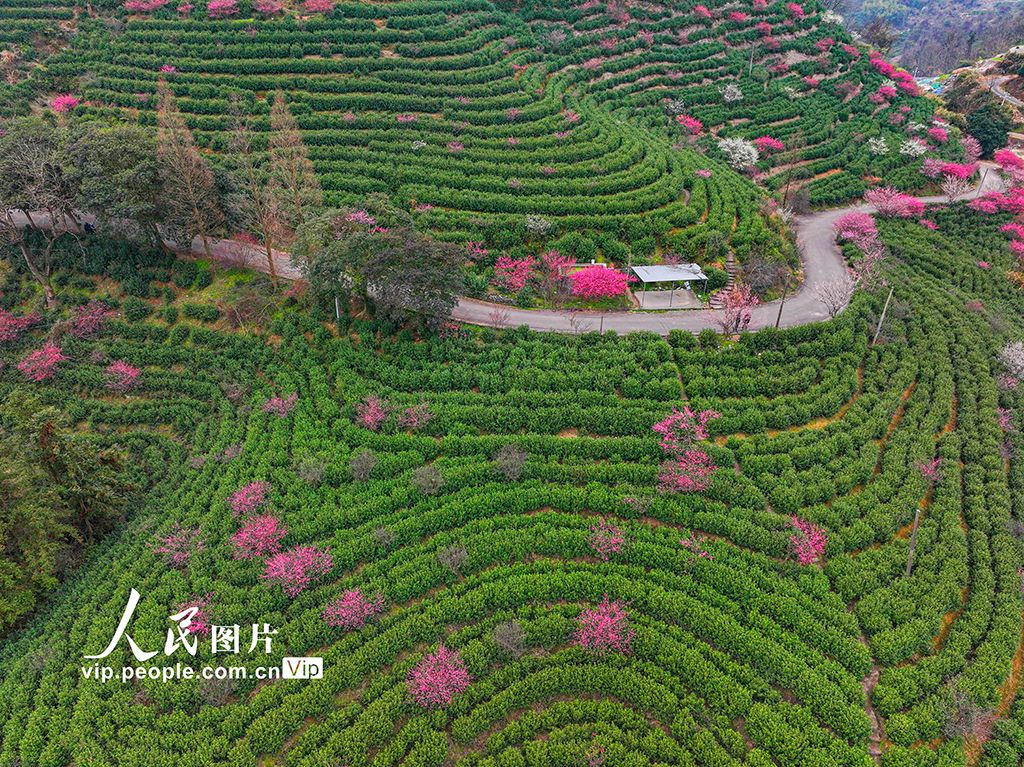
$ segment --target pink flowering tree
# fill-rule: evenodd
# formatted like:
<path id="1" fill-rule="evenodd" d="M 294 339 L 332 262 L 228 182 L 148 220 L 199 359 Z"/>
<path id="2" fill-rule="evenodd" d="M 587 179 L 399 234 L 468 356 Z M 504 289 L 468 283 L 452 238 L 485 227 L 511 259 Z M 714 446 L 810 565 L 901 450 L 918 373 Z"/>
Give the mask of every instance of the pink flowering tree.
<path id="1" fill-rule="evenodd" d="M 635 281 L 634 277 L 610 268 L 597 265 L 593 265 L 581 269 L 569 275 L 572 294 L 588 300 L 614 297 L 624 295 L 628 290 L 629 283 Z"/>
<path id="2" fill-rule="evenodd" d="M 41 382 L 51 379 L 55 374 L 59 364 L 68 359 L 63 353 L 60 346 L 48 341 L 41 348 L 30 353 L 17 364 L 17 369 L 31 382 Z"/>
<path id="3" fill-rule="evenodd" d="M 793 515 L 790 521 L 791 526 L 794 531 L 789 540 L 790 551 L 799 564 L 804 565 L 814 564 L 822 560 L 827 543 L 827 538 L 824 529 Z"/>
<path id="4" fill-rule="evenodd" d="M 127 0 L 123 3 L 123 7 L 130 13 L 152 13 L 169 4 L 171 0 Z"/>
<path id="5" fill-rule="evenodd" d="M 707 427 L 711 420 L 721 417 L 721 414 L 713 410 L 696 411 L 686 402 L 681 410 L 674 407 L 670 415 L 652 427 L 653 431 L 661 436 L 660 446 L 663 451 L 671 455 L 675 455 L 691 447 L 698 441 L 707 440 L 709 436 Z"/>
<path id="6" fill-rule="evenodd" d="M 15 315 L 3 309 L 0 309 L 0 343 L 7 343 L 17 341 L 26 330 L 41 321 L 40 315 L 36 314 L 32 314 L 20 316 Z"/>
<path id="7" fill-rule="evenodd" d="M 541 255 L 541 271 L 540 284 L 545 294 L 550 299 L 556 295 L 562 287 L 569 269 L 574 262 L 571 257 L 563 256 L 558 250 L 548 250 Z"/>
<path id="8" fill-rule="evenodd" d="M 364 401 L 355 406 L 356 417 L 357 423 L 363 427 L 372 431 L 378 431 L 387 420 L 390 414 L 390 409 L 382 399 L 374 395 L 366 396 Z"/>
<path id="9" fill-rule="evenodd" d="M 186 526 L 176 522 L 166 535 L 157 537 L 151 545 L 153 551 L 164 556 L 168 565 L 175 568 L 184 568 L 189 562 L 192 556 L 205 548 L 205 541 L 199 528 Z"/>
<path id="10" fill-rule="evenodd" d="M 747 329 L 752 319 L 752 309 L 761 302 L 748 286 L 737 283 L 731 288 L 726 289 L 720 292 L 723 301 L 720 312 L 714 314 L 713 319 L 725 335 L 734 335 Z"/>
<path id="11" fill-rule="evenodd" d="M 452 650 L 441 644 L 435 651 L 424 656 L 408 674 L 406 680 L 407 690 L 416 704 L 424 708 L 433 709 L 448 707 L 456 695 L 466 691 L 472 680 L 467 668 L 458 651 Z"/>
<path id="12" fill-rule="evenodd" d="M 688 538 L 680 540 L 680 545 L 689 552 L 692 558 L 711 560 L 715 557 L 705 549 L 702 540 L 693 535 Z"/>
<path id="13" fill-rule="evenodd" d="M 323 13 L 329 13 L 334 10 L 335 4 L 335 0 L 304 0 L 302 8 L 304 13 L 308 14 Z"/>
<path id="14" fill-rule="evenodd" d="M 105 368 L 106 388 L 110 391 L 123 394 L 137 387 L 142 371 L 122 360 L 116 360 Z"/>
<path id="15" fill-rule="evenodd" d="M 589 546 L 598 558 L 606 562 L 614 555 L 622 552 L 626 542 L 626 537 L 621 529 L 602 519 L 591 525 L 588 541 Z"/>
<path id="16" fill-rule="evenodd" d="M 309 545 L 301 545 L 287 551 L 276 553 L 267 559 L 263 578 L 273 584 L 280 585 L 286 595 L 293 598 L 313 583 L 331 571 L 334 563 L 328 549 Z"/>
<path id="17" fill-rule="evenodd" d="M 1009 149 L 1002 149 L 995 152 L 994 157 L 995 162 L 1000 165 L 1004 171 L 1019 171 L 1024 170 L 1024 158 Z"/>
<path id="18" fill-rule="evenodd" d="M 865 201 L 876 208 L 879 215 L 888 218 L 919 218 L 924 212 L 924 203 L 914 196 L 905 194 L 890 187 L 884 187 L 866 192 L 864 196 Z"/>
<path id="19" fill-rule="evenodd" d="M 768 154 L 785 150 L 784 143 L 772 137 L 766 135 L 754 139 L 753 143 L 762 154 Z"/>
<path id="20" fill-rule="evenodd" d="M 407 407 L 400 412 L 397 417 L 397 422 L 400 428 L 406 429 L 412 431 L 416 431 L 424 426 L 431 420 L 432 416 L 427 403 L 419 403 L 419 404 Z"/>
<path id="21" fill-rule="evenodd" d="M 528 257 L 515 259 L 507 256 L 501 256 L 496 260 L 494 268 L 495 274 L 495 281 L 499 287 L 512 292 L 517 293 L 525 287 L 532 273 L 535 263 L 534 258 Z"/>
<path id="22" fill-rule="evenodd" d="M 254 0 L 252 7 L 255 12 L 265 16 L 272 16 L 282 13 L 284 9 L 284 3 L 280 0 Z"/>
<path id="23" fill-rule="evenodd" d="M 275 395 L 269 398 L 262 404 L 262 411 L 282 418 L 288 415 L 294 408 L 297 402 L 297 393 L 292 393 L 285 396 Z"/>
<path id="24" fill-rule="evenodd" d="M 583 649 L 600 652 L 612 651 L 629 654 L 635 631 L 631 625 L 624 603 L 618 600 L 612 601 L 606 594 L 596 607 L 584 609 L 579 615 L 576 628 L 572 637 L 572 644 Z"/>
<path id="25" fill-rule="evenodd" d="M 689 115 L 677 115 L 674 120 L 680 127 L 686 135 L 694 137 L 700 136 L 704 129 L 703 123 L 698 119 Z"/>
<path id="26" fill-rule="evenodd" d="M 187 613 L 181 625 L 189 634 L 199 637 L 204 637 L 210 634 L 211 628 L 211 620 L 209 615 L 210 595 L 200 597 L 194 597 L 188 601 L 177 604 L 174 608 L 174 614 Z"/>
<path id="27" fill-rule="evenodd" d="M 238 531 L 232 536 L 231 541 L 234 550 L 232 555 L 237 559 L 252 559 L 270 556 L 279 553 L 281 540 L 287 535 L 287 527 L 272 515 L 262 515 L 248 519 Z"/>
<path id="28" fill-rule="evenodd" d="M 366 622 L 382 612 L 384 608 L 384 597 L 381 593 L 377 593 L 372 596 L 365 595 L 361 589 L 356 588 L 343 592 L 340 597 L 327 605 L 323 612 L 323 618 L 329 626 L 341 628 L 347 631 L 362 628 Z"/>
<path id="29" fill-rule="evenodd" d="M 657 478 L 659 491 L 667 493 L 697 493 L 704 492 L 710 488 L 717 467 L 708 453 L 699 449 L 689 449 L 661 465 Z"/>
<path id="30" fill-rule="evenodd" d="M 936 458 L 918 462 L 916 468 L 924 479 L 931 485 L 937 484 L 942 478 L 941 457 L 934 457 Z"/>
<path id="31" fill-rule="evenodd" d="M 225 18 L 236 15 L 239 11 L 237 3 L 237 0 L 209 0 L 207 7 L 207 14 L 209 18 L 214 19 Z"/>
<path id="32" fill-rule="evenodd" d="M 81 339 L 91 337 L 101 330 L 103 326 L 110 317 L 116 313 L 100 301 L 91 301 L 87 304 L 76 308 L 70 323 L 69 333 L 73 336 Z"/>
<path id="33" fill-rule="evenodd" d="M 859 212 L 851 212 L 839 217 L 833 225 L 839 240 L 852 242 L 863 251 L 877 240 L 878 234 L 876 221 L 870 214 Z"/>
<path id="34" fill-rule="evenodd" d="M 252 513 L 263 506 L 268 502 L 272 486 L 268 481 L 253 481 L 233 492 L 228 499 L 228 504 L 235 516 L 244 516 Z"/>
<path id="35" fill-rule="evenodd" d="M 80 98 L 72 94 L 62 94 L 53 98 L 50 103 L 51 109 L 58 114 L 63 114 L 74 110 L 80 102 Z"/>

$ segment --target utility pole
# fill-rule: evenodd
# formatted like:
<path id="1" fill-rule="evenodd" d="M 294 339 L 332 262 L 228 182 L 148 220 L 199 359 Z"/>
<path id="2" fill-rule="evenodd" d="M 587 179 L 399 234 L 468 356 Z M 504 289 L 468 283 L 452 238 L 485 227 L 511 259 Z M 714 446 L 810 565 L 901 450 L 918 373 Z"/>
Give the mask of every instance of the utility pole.
<path id="1" fill-rule="evenodd" d="M 784 306 L 787 295 L 789 284 L 789 278 L 787 277 L 783 283 L 783 291 L 775 325 L 775 329 L 779 329 Z"/>
<path id="2" fill-rule="evenodd" d="M 889 289 L 890 290 L 883 308 L 881 316 L 872 342 L 872 346 L 877 344 L 892 296 L 893 296 L 894 286 Z"/>
<path id="3" fill-rule="evenodd" d="M 908 558 L 905 573 L 905 577 L 910 577 L 912 569 L 914 555 L 920 515 L 920 505 L 915 511 L 911 537 L 908 554 Z"/>

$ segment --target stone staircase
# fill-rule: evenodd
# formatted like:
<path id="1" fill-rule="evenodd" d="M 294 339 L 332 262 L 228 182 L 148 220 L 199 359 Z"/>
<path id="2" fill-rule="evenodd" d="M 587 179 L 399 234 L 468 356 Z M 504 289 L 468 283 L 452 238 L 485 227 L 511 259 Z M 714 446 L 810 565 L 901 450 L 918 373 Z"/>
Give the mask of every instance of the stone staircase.
<path id="1" fill-rule="evenodd" d="M 735 285 L 737 272 L 738 270 L 733 253 L 731 251 L 726 255 L 725 266 L 725 270 L 728 275 L 728 279 L 725 288 L 716 292 L 709 300 L 709 304 L 712 309 L 721 309 L 724 303 L 723 294 Z"/>

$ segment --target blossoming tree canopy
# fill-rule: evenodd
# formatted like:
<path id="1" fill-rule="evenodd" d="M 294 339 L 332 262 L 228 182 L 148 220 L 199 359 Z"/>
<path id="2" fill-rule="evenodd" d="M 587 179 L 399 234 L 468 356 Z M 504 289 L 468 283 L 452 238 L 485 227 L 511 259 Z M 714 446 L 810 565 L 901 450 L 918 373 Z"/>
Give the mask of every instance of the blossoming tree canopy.
<path id="1" fill-rule="evenodd" d="M 465 663 L 457 650 L 451 650 L 442 643 L 435 651 L 424 656 L 408 674 L 406 680 L 407 690 L 416 704 L 424 708 L 444 708 L 451 704 L 454 698 L 468 688 L 472 680 Z"/>
<path id="2" fill-rule="evenodd" d="M 584 267 L 568 275 L 572 294 L 585 299 L 597 299 L 621 296 L 627 293 L 629 288 L 629 283 L 635 281 L 636 278 L 614 269 L 598 265 Z"/>
<path id="3" fill-rule="evenodd" d="M 607 593 L 596 607 L 584 609 L 579 616 L 572 640 L 575 645 L 584 649 L 601 652 L 607 651 L 629 653 L 636 633 L 632 627 L 624 603 L 618 600 L 611 600 Z"/>
<path id="4" fill-rule="evenodd" d="M 263 578 L 282 587 L 284 593 L 290 597 L 295 597 L 313 583 L 328 573 L 333 568 L 333 559 L 327 549 L 309 545 L 301 545 L 284 552 L 277 553 L 267 559 Z"/>

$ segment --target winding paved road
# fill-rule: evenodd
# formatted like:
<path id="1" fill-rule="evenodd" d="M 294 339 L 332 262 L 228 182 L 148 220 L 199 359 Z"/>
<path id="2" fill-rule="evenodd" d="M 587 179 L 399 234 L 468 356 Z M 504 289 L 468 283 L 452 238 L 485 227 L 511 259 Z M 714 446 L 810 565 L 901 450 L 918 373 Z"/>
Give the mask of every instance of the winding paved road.
<path id="1" fill-rule="evenodd" d="M 496 307 L 506 317 L 505 326 L 514 327 L 525 324 L 538 331 L 573 332 L 604 329 L 625 333 L 632 331 L 651 331 L 664 335 L 675 328 L 697 333 L 706 328 L 717 328 L 710 310 L 681 310 L 657 312 L 605 312 L 519 309 L 463 298 L 453 313 L 453 318 L 470 324 L 493 325 Z M 871 205 L 861 204 L 842 208 L 826 210 L 797 218 L 795 225 L 798 247 L 803 264 L 804 280 L 799 290 L 785 300 L 780 327 L 791 327 L 828 319 L 828 312 L 818 297 L 817 291 L 820 286 L 832 283 L 849 283 L 850 279 L 845 263 L 835 239 L 833 224 L 842 215 L 853 211 L 876 212 Z M 982 163 L 982 178 L 977 187 L 959 198 L 964 199 L 1003 189 L 1002 181 L 993 163 Z M 780 299 L 759 305 L 753 309 L 750 330 L 774 325 L 779 312 Z M 920 198 L 927 203 L 946 203 L 945 196 Z"/>
<path id="2" fill-rule="evenodd" d="M 650 331 L 666 336 L 674 328 L 697 333 L 706 328 L 716 329 L 712 310 L 612 311 L 608 312 L 524 309 L 461 297 L 453 313 L 453 319 L 466 323 L 487 326 L 515 327 L 525 325 L 536 331 L 570 333 L 612 329 L 618 332 Z M 798 291 L 785 300 L 780 327 L 791 327 L 828 319 L 828 314 L 817 293 L 819 286 L 851 280 L 835 238 L 833 224 L 840 216 L 853 211 L 874 212 L 872 206 L 861 204 L 798 217 L 795 223 L 797 242 L 803 265 L 804 280 Z M 216 260 L 268 272 L 264 252 L 226 240 L 211 240 L 211 249 Z M 982 178 L 977 187 L 960 198 L 964 199 L 1004 189 L 1002 181 L 994 163 L 982 163 Z M 774 325 L 779 312 L 780 300 L 760 304 L 752 310 L 751 331 Z M 302 275 L 284 251 L 274 251 L 275 269 L 283 279 L 296 279 Z M 191 252 L 200 257 L 205 255 L 203 245 L 197 238 L 192 244 Z M 925 203 L 945 203 L 946 197 L 921 197 Z M 35 223 L 46 225 L 46 217 L 36 213 Z M 28 225 L 24 215 L 17 215 L 20 224 Z"/>

